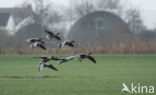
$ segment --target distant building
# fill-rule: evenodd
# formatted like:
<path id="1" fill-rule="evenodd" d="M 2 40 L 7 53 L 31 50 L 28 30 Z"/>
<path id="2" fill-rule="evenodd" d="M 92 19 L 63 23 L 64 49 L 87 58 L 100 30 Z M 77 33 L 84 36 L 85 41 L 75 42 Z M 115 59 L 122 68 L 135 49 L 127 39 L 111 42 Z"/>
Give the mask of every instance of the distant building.
<path id="1" fill-rule="evenodd" d="M 15 22 L 11 14 L 9 13 L 0 13 L 0 28 L 3 29 L 7 29 L 5 30 L 9 29 L 13 29 L 11 28 L 15 27 Z"/>
<path id="2" fill-rule="evenodd" d="M 109 12 L 103 11 L 97 11 L 88 14 L 80 18 L 71 28 L 68 35 L 68 39 L 71 40 L 75 40 L 80 43 L 106 43 L 106 42 L 110 43 L 122 41 L 127 41 L 131 40 L 133 36 L 130 30 L 127 25 L 124 21 L 114 14 Z"/>
<path id="3" fill-rule="evenodd" d="M 19 30 L 21 26 L 22 28 L 22 24 L 27 21 L 29 20 L 30 23 L 30 18 L 24 18 L 18 17 L 15 13 L 15 11 L 19 10 L 15 8 L 0 8 L 0 29 L 8 31 L 10 34 L 13 34 L 18 31 L 18 28 Z"/>

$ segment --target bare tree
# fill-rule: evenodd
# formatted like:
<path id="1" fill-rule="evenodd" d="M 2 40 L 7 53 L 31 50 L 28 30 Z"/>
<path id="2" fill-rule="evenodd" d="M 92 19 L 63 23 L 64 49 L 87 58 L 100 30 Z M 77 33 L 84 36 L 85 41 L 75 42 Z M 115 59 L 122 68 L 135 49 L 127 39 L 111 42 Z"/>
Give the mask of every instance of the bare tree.
<path id="1" fill-rule="evenodd" d="M 135 8 L 130 8 L 132 9 L 127 9 L 125 13 L 125 18 L 124 19 L 127 23 L 132 32 L 137 33 L 139 33 L 146 29 L 146 28 L 143 23 L 143 21 L 141 17 L 140 12 L 139 10 Z"/>
<path id="2" fill-rule="evenodd" d="M 54 6 L 54 4 L 48 0 L 27 0 L 22 3 L 24 4 L 21 4 L 19 8 L 20 8 L 20 9 L 17 14 L 18 14 L 23 17 L 27 17 L 29 16 L 33 18 L 37 24 L 41 24 L 39 25 L 44 26 L 51 24 L 56 23 L 60 21 L 62 16 L 56 11 L 58 10 L 53 10 L 51 6 Z"/>
<path id="3" fill-rule="evenodd" d="M 73 10 L 75 14 L 79 17 L 80 17 L 94 10 L 95 8 L 93 4 L 92 0 L 73 0 L 75 1 L 71 2 L 74 10 Z"/>
<path id="4" fill-rule="evenodd" d="M 101 9 L 102 10 L 109 11 L 114 13 L 124 20 L 128 25 L 131 31 L 135 33 L 138 33 L 144 30 L 145 30 L 146 27 L 144 26 L 143 21 L 141 17 L 140 11 L 136 8 L 130 8 L 128 9 L 122 6 L 120 1 L 122 0 L 98 0 L 96 4 L 97 8 Z"/>
<path id="5" fill-rule="evenodd" d="M 121 7 L 120 2 L 120 0 L 97 0 L 97 7 L 104 10 L 112 10 L 117 9 Z"/>

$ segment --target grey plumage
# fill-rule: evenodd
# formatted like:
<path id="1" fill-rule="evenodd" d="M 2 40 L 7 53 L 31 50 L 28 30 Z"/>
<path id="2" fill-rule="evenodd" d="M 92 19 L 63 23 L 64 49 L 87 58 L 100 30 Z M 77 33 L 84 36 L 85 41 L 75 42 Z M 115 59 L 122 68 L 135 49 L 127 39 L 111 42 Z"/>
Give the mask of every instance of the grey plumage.
<path id="1" fill-rule="evenodd" d="M 93 53 L 90 53 L 86 54 L 79 54 L 75 56 L 78 58 L 78 61 L 82 61 L 82 60 L 87 58 L 88 59 L 94 63 L 95 64 L 96 64 L 96 60 L 94 59 L 95 58 L 90 55 Z"/>
<path id="2" fill-rule="evenodd" d="M 53 38 L 54 38 L 60 41 L 62 39 L 59 37 L 60 33 L 55 34 L 52 32 L 47 30 L 43 30 L 49 35 L 46 36 L 47 40 L 49 40 Z"/>
<path id="3" fill-rule="evenodd" d="M 45 44 L 45 42 L 41 39 L 43 38 L 31 38 L 26 40 L 27 44 L 32 44 L 38 42 L 43 43 L 41 44 Z"/>
<path id="4" fill-rule="evenodd" d="M 58 64 L 63 64 L 61 63 L 67 62 L 74 59 L 76 57 L 74 56 L 70 56 L 66 58 L 61 58 L 58 60 Z"/>
<path id="5" fill-rule="evenodd" d="M 39 42 L 36 42 L 32 44 L 31 43 L 30 48 L 34 48 L 38 47 L 44 50 L 46 50 L 46 49 L 45 45 Z"/>

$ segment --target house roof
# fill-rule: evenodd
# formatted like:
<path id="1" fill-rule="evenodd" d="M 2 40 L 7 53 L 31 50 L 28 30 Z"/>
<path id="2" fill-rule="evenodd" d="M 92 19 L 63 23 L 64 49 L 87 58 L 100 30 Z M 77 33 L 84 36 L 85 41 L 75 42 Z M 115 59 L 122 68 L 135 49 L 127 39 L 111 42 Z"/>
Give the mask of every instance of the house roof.
<path id="1" fill-rule="evenodd" d="M 6 26 L 7 23 L 11 14 L 9 13 L 0 13 L 0 27 L 2 27 Z"/>
<path id="2" fill-rule="evenodd" d="M 18 13 L 19 10 L 20 12 L 21 8 L 0 8 L 0 27 L 2 27 L 6 26 L 7 23 L 10 16 L 11 15 L 12 16 L 14 20 L 16 25 L 21 22 L 24 18 L 19 17 L 17 13 Z"/>
<path id="3" fill-rule="evenodd" d="M 13 8 L 0 8 L 0 13 L 13 13 L 15 9 Z"/>

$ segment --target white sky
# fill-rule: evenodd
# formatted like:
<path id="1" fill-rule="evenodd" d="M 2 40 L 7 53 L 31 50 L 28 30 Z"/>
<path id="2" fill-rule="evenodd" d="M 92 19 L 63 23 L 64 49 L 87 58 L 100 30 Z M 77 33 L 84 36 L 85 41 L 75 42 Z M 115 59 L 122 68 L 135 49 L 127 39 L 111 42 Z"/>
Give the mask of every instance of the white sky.
<path id="1" fill-rule="evenodd" d="M 141 14 L 145 24 L 148 28 L 156 28 L 156 0 L 122 0 L 125 7 L 127 7 L 127 6 L 139 8 L 141 10 Z M 25 0 L 0 0 L 0 8 L 7 7 L 13 7 L 18 4 L 23 3 L 21 2 Z M 57 4 L 65 6 L 69 6 L 69 0 L 50 0 L 53 2 Z"/>

